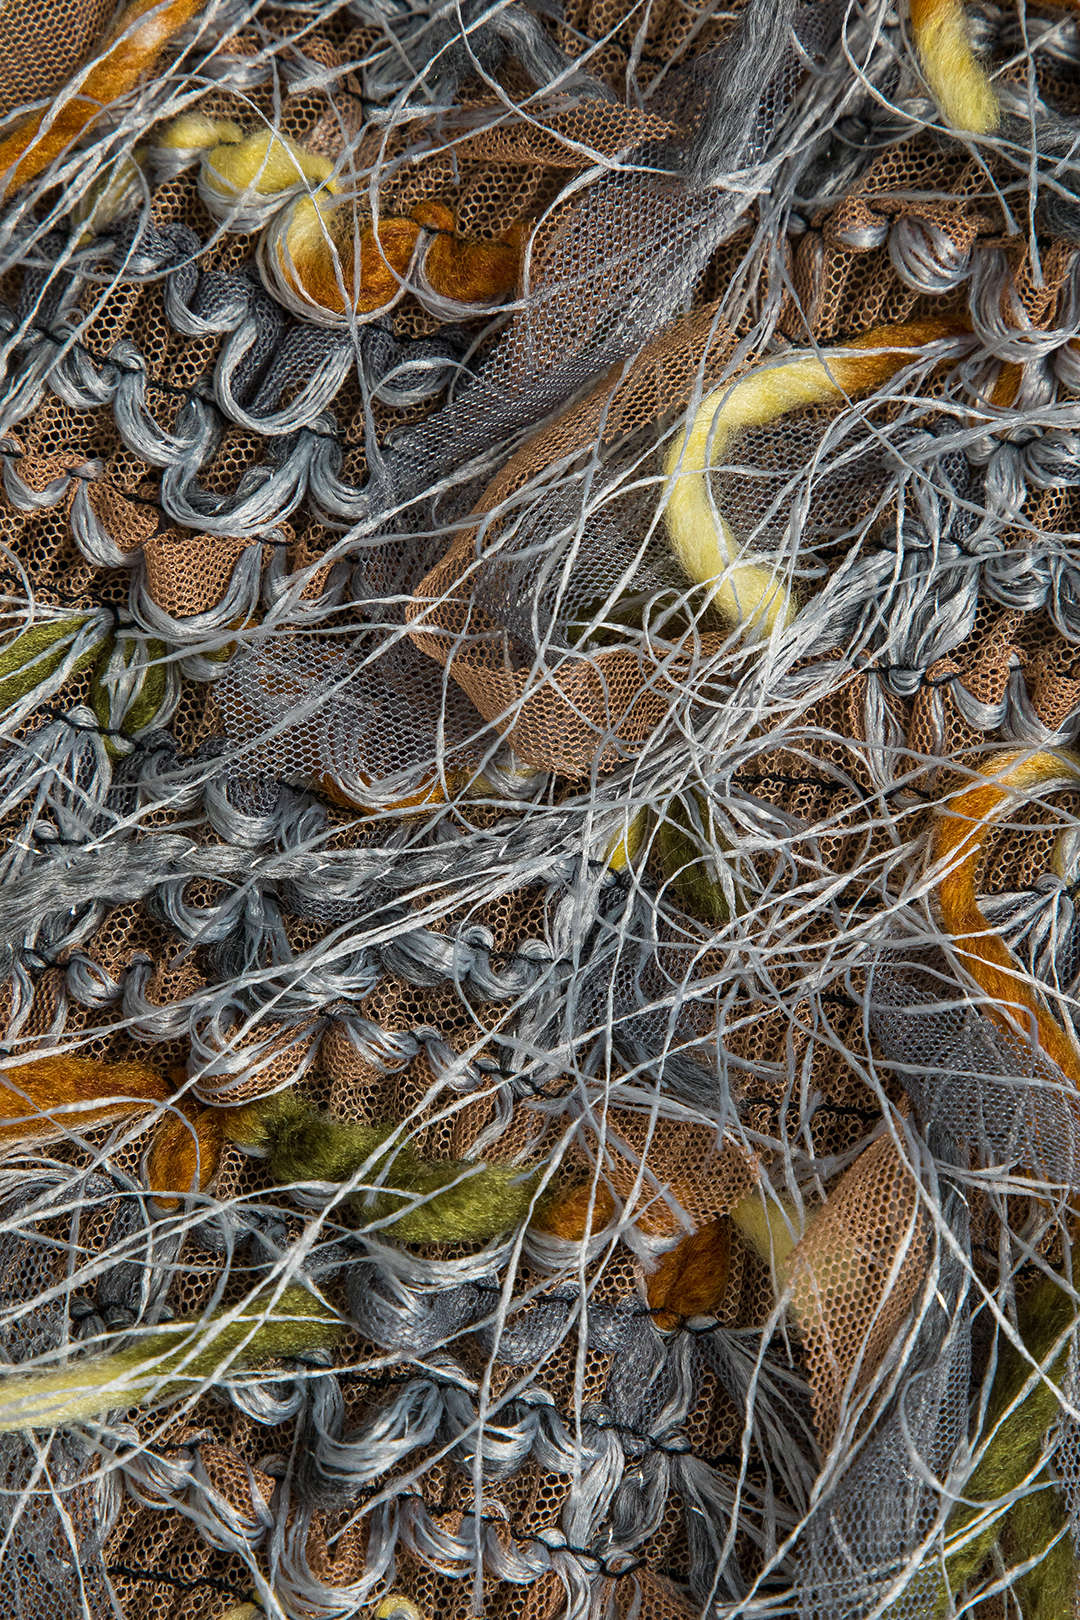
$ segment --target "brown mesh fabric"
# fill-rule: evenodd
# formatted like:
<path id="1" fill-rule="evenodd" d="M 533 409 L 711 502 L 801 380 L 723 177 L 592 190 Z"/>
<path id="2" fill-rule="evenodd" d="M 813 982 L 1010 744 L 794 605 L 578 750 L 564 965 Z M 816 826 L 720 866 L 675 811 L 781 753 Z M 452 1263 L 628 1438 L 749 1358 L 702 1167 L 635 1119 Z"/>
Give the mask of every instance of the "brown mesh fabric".
<path id="1" fill-rule="evenodd" d="M 30 5 L 24 0 L 14 0 L 5 7 L 0 35 L 0 118 L 28 103 L 51 96 L 80 65 L 116 8 L 113 0 L 52 0 L 45 6 Z"/>
<path id="2" fill-rule="evenodd" d="M 725 1215 L 751 1190 L 757 1178 L 757 1168 L 745 1147 L 731 1139 L 718 1147 L 714 1132 L 705 1127 L 668 1123 L 662 1126 L 630 1111 L 611 1109 L 604 1120 L 602 1136 L 586 1136 L 583 1167 L 599 1161 L 603 1181 L 630 1208 L 643 1231 L 671 1235 L 684 1231 L 686 1218 L 697 1228 L 716 1216 Z"/>
<path id="3" fill-rule="evenodd" d="M 448 670 L 484 719 L 496 725 L 521 758 L 531 764 L 571 776 L 614 767 L 623 751 L 634 751 L 655 729 L 689 667 L 690 654 L 659 665 L 628 649 L 614 649 L 567 660 L 558 670 L 541 672 L 507 667 L 496 627 L 463 593 L 478 531 L 465 531 L 440 563 L 421 583 L 409 611 L 412 642 Z M 575 451 L 612 442 L 678 405 L 695 385 L 707 387 L 730 353 L 731 339 L 717 325 L 715 311 L 706 308 L 648 347 L 632 369 L 601 385 L 584 401 L 527 444 L 488 487 L 475 515 L 494 512 L 541 469 Z M 706 656 L 718 646 L 705 635 L 693 655 Z"/>
<path id="4" fill-rule="evenodd" d="M 147 1620 L 200 1620 L 238 1605 L 250 1593 L 250 1578 L 240 1557 L 213 1549 L 201 1538 L 194 1524 L 177 1514 L 149 1513 L 132 1502 L 125 1509 L 109 1544 L 107 1568 L 123 1612 L 145 1615 Z"/>
<path id="5" fill-rule="evenodd" d="M 871 1380 L 881 1358 L 894 1341 L 925 1277 L 929 1255 L 928 1219 L 919 1204 L 916 1184 L 891 1137 L 882 1137 L 864 1152 L 831 1191 L 828 1203 L 817 1215 L 790 1259 L 792 1307 L 804 1341 L 816 1421 L 824 1446 L 831 1444 L 843 1397 L 860 1391 Z"/>

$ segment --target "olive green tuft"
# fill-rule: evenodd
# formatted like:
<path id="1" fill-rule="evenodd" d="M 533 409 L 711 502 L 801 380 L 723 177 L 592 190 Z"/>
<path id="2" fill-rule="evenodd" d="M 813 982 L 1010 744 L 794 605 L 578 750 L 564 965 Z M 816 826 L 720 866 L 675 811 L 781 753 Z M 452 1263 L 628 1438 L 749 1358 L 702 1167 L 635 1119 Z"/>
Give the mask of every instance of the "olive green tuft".
<path id="1" fill-rule="evenodd" d="M 425 1159 L 408 1144 L 393 1141 L 397 1128 L 393 1123 L 366 1125 L 334 1118 L 286 1091 L 235 1111 L 226 1128 L 232 1141 L 265 1154 L 277 1185 L 311 1182 L 344 1183 L 366 1167 L 366 1180 L 380 1185 L 348 1194 L 346 1204 L 359 1228 L 382 1228 L 397 1241 L 420 1243 L 484 1241 L 521 1224 L 528 1217 L 539 1176 L 538 1169 Z"/>
<path id="2" fill-rule="evenodd" d="M 0 1377 L 0 1433 L 68 1425 L 124 1407 L 179 1398 L 197 1386 L 270 1359 L 297 1357 L 332 1348 L 345 1330 L 331 1310 L 301 1286 L 289 1286 L 275 1300 L 271 1294 L 248 1300 L 231 1321 L 226 1309 L 198 1322 L 175 1322 L 119 1352 L 77 1360 L 56 1371 Z"/>
<path id="3" fill-rule="evenodd" d="M 128 708 L 123 720 L 123 730 L 130 735 L 136 735 L 151 725 L 165 700 L 167 693 L 167 676 L 165 663 L 166 647 L 162 641 L 150 638 L 145 645 L 145 672 L 138 691 Z"/>
<path id="4" fill-rule="evenodd" d="M 274 1099 L 272 1132 L 268 1147 L 270 1166 L 276 1180 L 283 1184 L 305 1181 L 340 1182 L 347 1180 L 373 1156 L 372 1171 L 375 1175 L 387 1165 L 389 1152 L 379 1153 L 393 1133 L 393 1125 L 366 1125 L 333 1117 L 299 1100 L 282 1095 Z"/>
<path id="5" fill-rule="evenodd" d="M 91 682 L 90 701 L 99 724 L 105 732 L 120 731 L 126 736 L 135 736 L 152 724 L 168 695 L 168 681 L 165 662 L 166 650 L 164 643 L 152 638 L 145 641 L 130 636 L 109 642 L 99 656 Z M 137 664 L 138 683 L 118 711 L 114 706 L 113 677 L 124 674 Z M 107 735 L 106 746 L 114 756 L 122 750 Z"/>
<path id="6" fill-rule="evenodd" d="M 993 1513 L 993 1506 L 1023 1486 L 1037 1470 L 1047 1432 L 1059 1416 L 1060 1400 L 1056 1387 L 1065 1373 L 1066 1350 L 1059 1352 L 1045 1377 L 1040 1377 L 1015 1406 L 1033 1371 L 1029 1360 L 1010 1343 L 1003 1342 L 986 1417 L 986 1433 L 992 1436 L 980 1461 L 964 1485 L 964 1500 L 948 1517 L 944 1579 L 938 1566 L 926 1611 L 928 1620 L 937 1620 L 953 1611 L 953 1599 L 976 1577 L 1005 1530 L 1006 1512 Z M 1076 1308 L 1065 1288 L 1054 1279 L 1044 1278 L 1027 1295 L 1018 1312 L 1018 1333 L 1031 1358 L 1041 1365 L 1076 1321 Z M 1031 1580 L 1042 1579 L 1040 1571 L 1034 1571 Z"/>
<path id="7" fill-rule="evenodd" d="M 69 652 L 73 641 L 89 617 L 87 613 L 60 620 L 55 620 L 33 626 L 17 636 L 0 650 L 0 707 L 6 708 L 19 700 L 58 670 Z M 91 643 L 77 658 L 70 673 L 75 674 L 85 669 L 96 659 L 101 644 L 100 639 Z"/>
<path id="8" fill-rule="evenodd" d="M 729 846 L 715 826 L 710 807 L 696 794 L 691 794 L 688 802 L 674 798 L 656 829 L 656 846 L 659 862 L 672 896 L 686 913 L 714 928 L 720 928 L 731 919 L 734 888 L 727 892 L 721 880 L 718 863 Z"/>
<path id="9" fill-rule="evenodd" d="M 1002 1536 L 1002 1548 L 1010 1568 L 1019 1568 L 1036 1560 L 1029 1571 L 1016 1579 L 1014 1589 L 1024 1620 L 1065 1620 L 1072 1615 L 1074 1597 L 1080 1589 L 1080 1573 L 1074 1553 L 1065 1502 L 1049 1480 L 1016 1502 L 1007 1516 Z"/>
<path id="10" fill-rule="evenodd" d="M 1051 1366 L 1048 1377 L 1039 1378 L 1017 1406 L 1013 1406 L 1033 1372 L 1029 1362 L 1013 1344 L 1004 1343 L 987 1413 L 987 1432 L 994 1434 L 981 1460 L 969 1478 L 964 1493 L 972 1504 L 997 1502 L 1022 1485 L 1037 1466 L 1047 1432 L 1059 1415 L 1060 1401 L 1056 1387 L 1065 1373 L 1066 1351 L 1062 1351 Z M 1032 1359 L 1042 1363 L 1075 1320 L 1075 1308 L 1068 1294 L 1055 1280 L 1043 1279 L 1027 1296 L 1019 1312 L 1018 1326 L 1021 1339 Z M 976 1574 L 993 1547 L 1002 1527 L 996 1521 L 971 1538 L 967 1545 L 946 1560 L 952 1590 L 957 1593 Z M 950 1539 L 973 1523 L 980 1511 L 977 1506 L 960 1505 L 950 1517 L 948 1527 Z M 939 1612 L 945 1613 L 944 1593 Z"/>

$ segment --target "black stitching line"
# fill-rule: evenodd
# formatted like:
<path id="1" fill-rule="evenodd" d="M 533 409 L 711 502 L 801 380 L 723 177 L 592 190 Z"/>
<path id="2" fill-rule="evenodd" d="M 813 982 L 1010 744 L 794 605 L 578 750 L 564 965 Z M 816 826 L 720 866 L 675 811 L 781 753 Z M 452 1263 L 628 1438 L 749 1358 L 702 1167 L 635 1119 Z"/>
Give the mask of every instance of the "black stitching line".
<path id="1" fill-rule="evenodd" d="M 420 1492 L 403 1492 L 393 1498 L 394 1503 L 412 1501 L 421 1502 L 432 1519 L 468 1518 L 475 1524 L 494 1525 L 508 1532 L 512 1539 L 521 1545 L 542 1545 L 550 1551 L 567 1551 L 580 1558 L 595 1563 L 598 1572 L 607 1578 L 619 1579 L 632 1574 L 647 1564 L 644 1555 L 635 1556 L 621 1569 L 612 1568 L 607 1555 L 593 1548 L 581 1547 L 567 1542 L 553 1550 L 541 1534 L 521 1530 L 510 1520 L 499 1516 L 482 1513 L 478 1514 L 462 1507 L 436 1507 L 427 1501 Z M 375 1495 L 382 1487 L 373 1485 L 365 1489 L 364 1495 Z M 548 1528 L 558 1531 L 558 1526 L 553 1525 Z"/>
<path id="2" fill-rule="evenodd" d="M 794 787 L 812 787 L 833 792 L 850 791 L 851 784 L 829 778 L 803 777 L 777 772 L 754 773 L 737 770 L 732 779 L 734 783 L 741 786 L 746 783 L 760 784 L 775 782 Z"/>
<path id="3" fill-rule="evenodd" d="M 124 1564 L 117 1563 L 106 1565 L 108 1575 L 117 1575 L 143 1582 L 158 1582 L 183 1591 L 209 1588 L 222 1593 L 240 1602 L 245 1601 L 247 1594 L 232 1584 L 217 1578 L 209 1576 L 187 1579 L 174 1575 L 167 1571 L 136 1569 Z"/>
<path id="4" fill-rule="evenodd" d="M 200 535 L 200 531 L 181 524 L 158 502 L 148 497 L 125 491 L 107 483 L 104 485 L 124 499 L 143 506 L 156 512 L 164 519 L 170 528 L 183 527 L 185 531 L 182 539 Z M 246 543 L 250 545 L 271 546 L 286 549 L 297 542 L 257 536 Z M 57 475 L 82 482 L 89 486 L 103 481 L 89 474 L 81 471 L 69 471 Z M 31 452 L 19 452 L 12 450 L 0 450 L 0 459 L 16 464 Z M 61 453 L 85 455 L 73 446 L 64 445 L 59 448 Z M 168 534 L 148 537 L 169 540 Z M 27 518 L 36 514 L 24 513 Z"/>

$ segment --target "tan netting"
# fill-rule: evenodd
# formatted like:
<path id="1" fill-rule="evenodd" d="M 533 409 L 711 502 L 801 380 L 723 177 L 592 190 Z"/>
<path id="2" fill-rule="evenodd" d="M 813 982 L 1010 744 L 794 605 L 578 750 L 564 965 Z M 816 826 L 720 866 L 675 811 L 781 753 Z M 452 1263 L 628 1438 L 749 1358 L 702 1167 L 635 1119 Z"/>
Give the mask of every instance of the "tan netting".
<path id="1" fill-rule="evenodd" d="M 0 116 L 7 115 L 24 104 L 50 97 L 81 64 L 115 9 L 112 0 L 57 0 L 44 7 L 16 1 L 4 9 L 3 35 L 0 41 Z"/>
<path id="2" fill-rule="evenodd" d="M 885 1136 L 864 1152 L 833 1189 L 827 1205 L 790 1258 L 792 1305 L 804 1340 L 816 1421 L 825 1447 L 831 1443 L 844 1398 L 860 1392 L 873 1376 L 885 1351 L 894 1343 L 925 1276 L 930 1253 L 925 1213 L 919 1208 L 916 1185 L 894 1142 Z"/>

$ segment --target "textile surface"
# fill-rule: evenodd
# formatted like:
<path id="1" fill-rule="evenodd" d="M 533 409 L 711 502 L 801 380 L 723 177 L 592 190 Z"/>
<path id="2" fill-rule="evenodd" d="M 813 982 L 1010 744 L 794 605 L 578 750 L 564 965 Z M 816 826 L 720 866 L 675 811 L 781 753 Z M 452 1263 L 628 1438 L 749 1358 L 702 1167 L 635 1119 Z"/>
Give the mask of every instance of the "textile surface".
<path id="1" fill-rule="evenodd" d="M 16 1620 L 684 1620 L 1080 1617 L 1080 1344 L 1073 1255 L 1080 1187 L 1080 17 L 1069 0 L 326 0 L 10 1 L 0 17 L 0 1613 Z"/>

